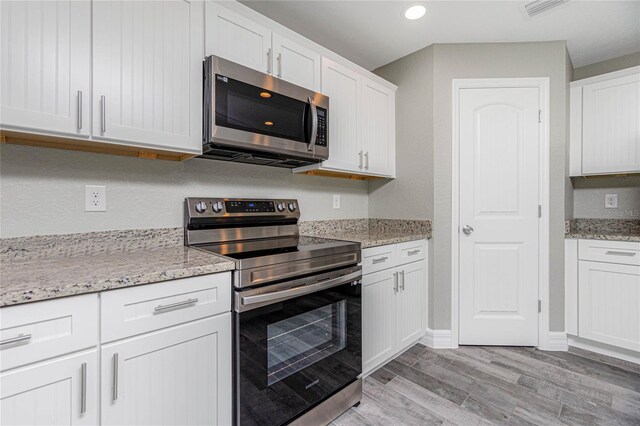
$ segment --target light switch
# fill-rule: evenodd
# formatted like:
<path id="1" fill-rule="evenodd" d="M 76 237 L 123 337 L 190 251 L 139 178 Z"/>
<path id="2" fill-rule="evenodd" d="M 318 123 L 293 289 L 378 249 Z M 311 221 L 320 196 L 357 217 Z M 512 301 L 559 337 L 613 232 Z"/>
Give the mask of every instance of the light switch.
<path id="1" fill-rule="evenodd" d="M 606 194 L 605 197 L 605 208 L 611 208 L 609 209 L 617 208 L 618 206 L 618 195 L 616 194 Z"/>

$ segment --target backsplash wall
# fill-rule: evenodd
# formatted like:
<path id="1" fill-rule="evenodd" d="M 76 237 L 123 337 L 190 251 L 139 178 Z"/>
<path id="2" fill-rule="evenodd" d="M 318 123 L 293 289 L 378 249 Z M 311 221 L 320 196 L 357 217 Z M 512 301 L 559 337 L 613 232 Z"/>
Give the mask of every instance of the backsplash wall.
<path id="1" fill-rule="evenodd" d="M 573 178 L 574 218 L 600 219 L 640 219 L 640 176 L 616 177 L 606 177 L 577 178 Z M 618 194 L 618 208 L 614 209 L 604 208 L 605 194 Z"/>
<path id="2" fill-rule="evenodd" d="M 183 225 L 183 201 L 186 196 L 214 197 L 218 196 L 245 197 L 297 198 L 301 206 L 301 220 L 368 218 L 368 182 L 314 176 L 294 175 L 287 169 L 196 159 L 179 162 L 140 159 L 99 154 L 2 144 L 0 148 L 0 237 L 9 237 L 86 232 L 107 230 L 179 227 Z M 107 212 L 84 212 L 84 189 L 84 185 L 106 185 Z M 341 209 L 332 209 L 332 194 L 341 194 Z"/>

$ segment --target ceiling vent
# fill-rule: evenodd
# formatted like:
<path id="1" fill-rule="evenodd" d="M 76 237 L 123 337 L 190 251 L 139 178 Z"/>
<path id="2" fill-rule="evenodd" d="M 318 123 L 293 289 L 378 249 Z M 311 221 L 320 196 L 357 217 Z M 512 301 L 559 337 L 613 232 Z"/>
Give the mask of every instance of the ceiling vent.
<path id="1" fill-rule="evenodd" d="M 563 4 L 570 0 L 539 0 L 531 2 L 525 4 L 524 8 L 528 16 L 532 17 L 538 15 Z"/>

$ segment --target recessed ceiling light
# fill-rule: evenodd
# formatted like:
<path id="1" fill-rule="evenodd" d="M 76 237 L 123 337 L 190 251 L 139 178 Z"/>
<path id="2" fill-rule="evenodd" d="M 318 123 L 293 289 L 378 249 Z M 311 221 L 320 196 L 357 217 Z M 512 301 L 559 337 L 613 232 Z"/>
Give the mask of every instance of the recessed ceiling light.
<path id="1" fill-rule="evenodd" d="M 424 16 L 426 12 L 426 8 L 424 5 L 420 4 L 414 4 L 404 9 L 403 15 L 406 19 L 411 20 L 415 20 L 420 18 Z"/>

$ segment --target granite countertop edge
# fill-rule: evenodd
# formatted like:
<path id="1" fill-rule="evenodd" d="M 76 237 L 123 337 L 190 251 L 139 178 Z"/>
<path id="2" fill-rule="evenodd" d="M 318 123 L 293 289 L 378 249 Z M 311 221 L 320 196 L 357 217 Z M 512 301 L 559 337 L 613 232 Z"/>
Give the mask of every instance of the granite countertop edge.
<path id="1" fill-rule="evenodd" d="M 413 233 L 409 234 L 399 233 L 394 233 L 390 235 L 373 235 L 355 236 L 347 234 L 341 234 L 321 233 L 312 233 L 306 234 L 303 236 L 333 239 L 360 243 L 362 249 L 370 248 L 392 244 L 394 244 L 431 238 L 431 233 Z"/>
<path id="2" fill-rule="evenodd" d="M 602 233 L 596 234 L 580 232 L 571 232 L 566 234 L 565 235 L 565 239 L 581 239 L 598 240 L 615 241 L 619 241 L 640 242 L 640 235 L 631 235 L 609 234 L 604 234 Z"/>
<path id="3" fill-rule="evenodd" d="M 70 280 L 65 283 L 61 283 L 54 285 L 39 284 L 38 282 L 26 282 L 23 288 L 11 289 L 0 288 L 0 308 L 29 303 L 85 294 L 97 293 L 110 290 L 127 288 L 137 286 L 164 282 L 178 279 L 194 277 L 230 271 L 235 269 L 235 262 L 226 258 L 212 254 L 206 254 L 212 257 L 212 263 L 204 262 L 198 265 L 181 267 L 173 265 L 166 269 L 160 267 L 155 270 L 129 274 L 125 273 L 110 277 L 106 273 L 104 276 L 87 279 Z M 2 275 L 5 275 L 5 268 L 18 267 L 25 267 L 29 262 L 6 262 L 2 264 L 3 271 Z M 194 249 L 184 248 L 188 251 Z"/>

